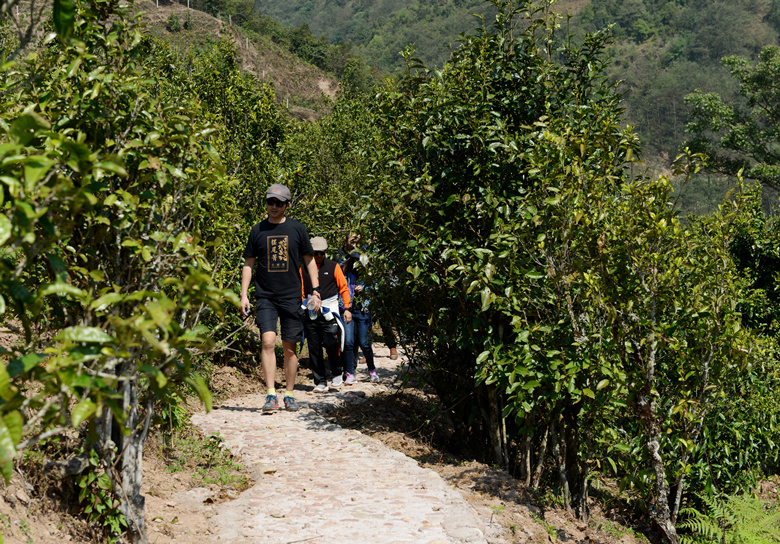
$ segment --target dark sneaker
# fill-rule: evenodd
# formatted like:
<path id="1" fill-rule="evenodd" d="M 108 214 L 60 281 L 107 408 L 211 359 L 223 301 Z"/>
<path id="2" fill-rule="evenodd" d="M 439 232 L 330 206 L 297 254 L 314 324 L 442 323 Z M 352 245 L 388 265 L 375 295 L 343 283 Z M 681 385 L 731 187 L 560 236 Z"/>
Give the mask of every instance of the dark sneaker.
<path id="1" fill-rule="evenodd" d="M 272 395 L 267 395 L 265 404 L 262 408 L 262 411 L 272 411 L 278 409 L 279 405 L 277 396 Z"/>
<path id="2" fill-rule="evenodd" d="M 298 406 L 296 401 L 294 397 L 285 396 L 283 399 L 284 405 L 285 405 L 285 409 L 289 411 L 296 411 L 298 410 Z"/>

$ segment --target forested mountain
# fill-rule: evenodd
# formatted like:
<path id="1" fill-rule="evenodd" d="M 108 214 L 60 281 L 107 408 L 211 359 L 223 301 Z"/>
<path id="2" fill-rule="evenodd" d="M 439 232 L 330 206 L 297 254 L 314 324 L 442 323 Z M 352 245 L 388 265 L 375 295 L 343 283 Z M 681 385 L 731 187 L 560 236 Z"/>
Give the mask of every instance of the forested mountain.
<path id="1" fill-rule="evenodd" d="M 332 43 L 350 42 L 356 52 L 366 57 L 370 63 L 387 72 L 395 71 L 402 66 L 401 51 L 410 44 L 414 44 L 417 56 L 427 65 L 441 65 L 449 56 L 451 49 L 460 34 L 471 30 L 475 27 L 474 14 L 484 15 L 489 26 L 496 14 L 495 6 L 482 0 L 447 0 L 436 2 L 403 0 L 257 0 L 258 7 L 265 13 L 285 25 L 297 27 L 305 25 L 316 35 L 325 37 Z"/>
<path id="2" fill-rule="evenodd" d="M 726 96 L 733 96 L 737 87 L 720 60 L 725 56 L 738 55 L 753 60 L 765 45 L 777 44 L 780 27 L 780 3 L 776 0 L 743 0 L 734 2 L 690 0 L 673 2 L 654 0 L 593 0 L 582 8 L 574 22 L 579 31 L 592 32 L 612 24 L 617 41 L 613 49 L 614 61 L 609 73 L 612 78 L 623 81 L 629 122 L 637 126 L 649 153 L 673 154 L 683 140 L 689 110 L 683 98 L 697 88 L 705 91 L 716 91 Z"/>
<path id="3" fill-rule="evenodd" d="M 734 2 L 693 0 L 591 0 L 587 1 L 561 1 L 556 4 L 557 11 L 573 15 L 568 25 L 580 36 L 613 25 L 616 42 L 610 50 L 614 60 L 607 74 L 615 80 L 623 80 L 627 121 L 633 125 L 644 141 L 645 156 L 668 164 L 684 141 L 688 110 L 683 98 L 696 89 L 719 92 L 726 96 L 734 96 L 737 87 L 719 60 L 726 55 L 739 55 L 753 59 L 764 45 L 777 44 L 780 27 L 780 0 L 739 0 Z M 483 14 L 489 24 L 496 13 L 493 3 L 480 0 L 446 0 L 434 3 L 408 0 L 256 0 L 260 10 L 280 22 L 326 38 L 333 43 L 350 42 L 353 51 L 366 57 L 370 64 L 390 73 L 404 64 L 399 52 L 414 42 L 417 57 L 429 66 L 440 66 L 448 57 L 460 33 L 474 28 L 473 13 Z"/>

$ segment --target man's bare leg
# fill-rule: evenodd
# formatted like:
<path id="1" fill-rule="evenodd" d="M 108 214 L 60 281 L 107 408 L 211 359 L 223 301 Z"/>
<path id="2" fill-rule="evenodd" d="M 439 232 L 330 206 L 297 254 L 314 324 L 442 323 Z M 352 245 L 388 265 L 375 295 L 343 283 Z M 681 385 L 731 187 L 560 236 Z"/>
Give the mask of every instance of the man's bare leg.
<path id="1" fill-rule="evenodd" d="M 293 391 L 297 375 L 297 371 L 299 362 L 296 349 L 298 345 L 294 342 L 283 341 L 284 362 L 285 382 L 286 390 Z"/>
<path id="2" fill-rule="evenodd" d="M 276 337 L 276 332 L 269 331 L 262 334 L 261 363 L 265 382 L 268 389 L 275 389 L 276 359 L 275 351 Z"/>

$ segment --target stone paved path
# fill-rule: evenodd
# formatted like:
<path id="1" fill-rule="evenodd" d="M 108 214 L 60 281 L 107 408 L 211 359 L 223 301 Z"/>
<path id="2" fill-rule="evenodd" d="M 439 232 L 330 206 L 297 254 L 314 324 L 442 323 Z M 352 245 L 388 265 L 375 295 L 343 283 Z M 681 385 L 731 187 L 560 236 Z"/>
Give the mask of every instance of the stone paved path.
<path id="1" fill-rule="evenodd" d="M 435 472 L 418 466 L 415 461 L 369 437 L 330 423 L 316 412 L 324 404 L 360 402 L 361 398 L 392 390 L 398 361 L 390 361 L 388 349 L 376 345 L 380 384 L 368 383 L 364 364 L 359 368 L 359 384 L 329 390 L 328 394 L 314 394 L 311 386 L 296 387 L 296 395 L 301 409 L 297 412 L 279 411 L 269 414 L 260 411 L 264 398 L 259 394 L 228 401 L 207 414 L 196 414 L 192 421 L 207 435 L 218 431 L 229 448 L 262 475 L 255 485 L 230 502 L 210 504 L 202 489 L 179 494 L 177 502 L 202 511 L 206 527 L 176 542 L 216 542 L 236 544 L 351 543 L 393 544 L 410 543 L 436 544 L 485 543 L 485 529 L 473 508 Z"/>

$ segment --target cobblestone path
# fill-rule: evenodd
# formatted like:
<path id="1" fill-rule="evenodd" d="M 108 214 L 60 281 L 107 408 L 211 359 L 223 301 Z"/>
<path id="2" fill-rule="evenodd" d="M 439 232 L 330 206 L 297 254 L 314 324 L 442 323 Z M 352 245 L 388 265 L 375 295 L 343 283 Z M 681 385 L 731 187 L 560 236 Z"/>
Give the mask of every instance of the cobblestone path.
<path id="1" fill-rule="evenodd" d="M 301 409 L 297 412 L 278 411 L 268 414 L 260 410 L 264 399 L 261 393 L 225 402 L 208 414 L 195 414 L 193 421 L 205 435 L 219 432 L 226 445 L 260 476 L 256 484 L 231 501 L 210 505 L 203 489 L 179 494 L 175 499 L 180 505 L 203 513 L 205 525 L 183 539 L 179 534 L 177 541 L 194 543 L 217 542 L 234 544 L 353 543 L 390 544 L 435 544 L 485 543 L 485 529 L 473 508 L 435 472 L 418 466 L 415 461 L 369 437 L 330 423 L 316 412 L 319 405 L 358 402 L 361 398 L 392 389 L 398 361 L 390 361 L 386 347 L 377 346 L 376 362 L 381 380 L 379 384 L 368 383 L 362 366 L 359 384 L 332 389 L 327 394 L 314 394 L 311 386 L 296 386 L 296 396 Z"/>

